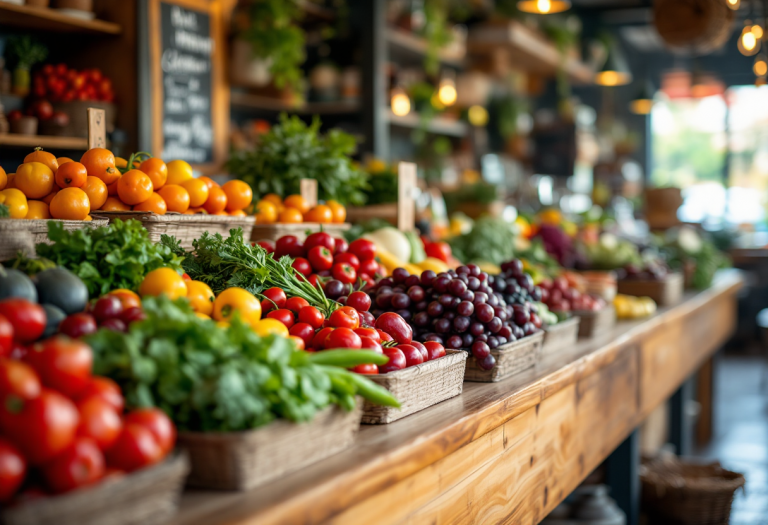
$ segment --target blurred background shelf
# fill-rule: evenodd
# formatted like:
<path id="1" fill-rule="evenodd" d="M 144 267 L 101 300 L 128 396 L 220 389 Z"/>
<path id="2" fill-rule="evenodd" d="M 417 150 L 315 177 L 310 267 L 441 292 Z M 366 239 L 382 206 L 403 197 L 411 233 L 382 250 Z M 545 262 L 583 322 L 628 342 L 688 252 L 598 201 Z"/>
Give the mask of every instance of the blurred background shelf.
<path id="1" fill-rule="evenodd" d="M 452 120 L 442 117 L 436 117 L 428 122 L 426 129 L 430 133 L 454 137 L 465 137 L 468 131 L 468 123 L 458 120 Z M 386 116 L 391 126 L 409 129 L 418 129 L 421 125 L 420 117 L 417 113 L 412 112 L 404 116 L 397 116 L 389 110 Z"/>
<path id="2" fill-rule="evenodd" d="M 0 0 L 0 26 L 11 27 L 15 29 L 24 29 L 48 31 L 60 33 L 82 33 L 116 35 L 122 33 L 122 27 L 118 24 L 97 19 L 86 20 L 63 14 L 54 9 L 11 4 Z"/>
<path id="3" fill-rule="evenodd" d="M 240 110 L 284 112 L 305 115 L 315 114 L 322 115 L 345 114 L 357 113 L 360 109 L 360 102 L 356 100 L 346 101 L 320 102 L 309 102 L 296 106 L 280 99 L 240 92 L 232 92 L 230 96 L 230 104 L 233 109 Z"/>
<path id="4" fill-rule="evenodd" d="M 428 50 L 428 44 L 426 39 L 400 29 L 389 27 L 386 30 L 386 39 L 389 49 L 391 55 L 409 62 L 421 62 L 426 55 Z M 443 65 L 462 69 L 464 66 L 465 51 L 461 48 L 456 48 L 452 47 L 438 51 L 438 58 Z"/>
<path id="5" fill-rule="evenodd" d="M 87 150 L 87 139 L 78 137 L 62 137 L 56 136 L 34 135 L 6 134 L 0 136 L 0 147 L 9 148 L 15 147 L 20 148 L 31 148 L 40 147 L 47 149 Z"/>

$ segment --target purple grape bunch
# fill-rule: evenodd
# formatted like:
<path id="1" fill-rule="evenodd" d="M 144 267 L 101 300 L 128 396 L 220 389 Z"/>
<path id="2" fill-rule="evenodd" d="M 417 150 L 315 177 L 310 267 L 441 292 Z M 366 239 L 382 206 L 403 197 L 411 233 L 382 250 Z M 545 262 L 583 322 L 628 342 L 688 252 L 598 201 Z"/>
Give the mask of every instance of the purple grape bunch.
<path id="1" fill-rule="evenodd" d="M 542 327 L 532 303 L 537 294 L 540 300 L 541 291 L 523 276 L 524 284 L 519 284 L 516 278 L 501 275 L 490 276 L 472 263 L 438 274 L 428 269 L 420 275 L 411 275 L 403 268 L 396 268 L 390 277 L 381 280 L 366 290 L 371 295 L 373 316 L 377 317 L 386 312 L 397 312 L 414 328 L 414 341 L 437 341 L 448 348 L 463 349 L 472 353 L 481 368 L 488 370 L 493 369 L 496 363 L 491 351 L 501 345 L 515 341 L 538 331 Z M 515 296 L 520 301 L 509 303 L 506 298 Z M 516 287 L 525 290 L 525 295 L 518 290 L 512 291 L 512 282 Z M 511 292 L 504 294 L 509 286 Z M 522 262 L 519 266 L 522 275 Z"/>

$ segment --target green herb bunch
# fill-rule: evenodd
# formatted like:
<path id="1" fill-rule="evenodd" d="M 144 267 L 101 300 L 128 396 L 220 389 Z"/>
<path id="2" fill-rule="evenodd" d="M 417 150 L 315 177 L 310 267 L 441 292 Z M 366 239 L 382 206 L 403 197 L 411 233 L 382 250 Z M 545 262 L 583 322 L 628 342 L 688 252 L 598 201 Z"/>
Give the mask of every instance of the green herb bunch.
<path id="1" fill-rule="evenodd" d="M 367 205 L 381 204 L 396 203 L 398 199 L 398 177 L 397 173 L 391 165 L 380 171 L 366 173 L 368 186 L 365 191 Z"/>
<path id="2" fill-rule="evenodd" d="M 270 192 L 283 196 L 300 193 L 300 181 L 303 177 L 318 180 L 318 197 L 322 200 L 335 200 L 345 205 L 365 205 L 366 175 L 357 168 L 350 157 L 356 151 L 356 142 L 353 136 L 337 129 L 331 130 L 323 136 L 319 132 L 321 123 L 317 116 L 309 126 L 296 116 L 289 117 L 282 113 L 279 123 L 268 132 L 260 137 L 260 142 L 255 150 L 233 153 L 225 168 L 235 177 L 249 183 L 257 200 Z"/>
<path id="3" fill-rule="evenodd" d="M 151 241 L 146 230 L 139 221 L 133 220 L 123 221 L 117 219 L 108 226 L 94 229 L 86 228 L 70 231 L 65 230 L 61 223 L 53 221 L 48 222 L 48 238 L 53 244 L 40 243 L 36 247 L 37 256 L 46 258 L 57 265 L 67 268 L 80 278 L 87 286 L 91 297 L 97 297 L 117 288 L 124 288 L 137 291 L 145 275 L 156 268 L 167 267 L 181 271 L 181 259 L 167 247 Z"/>
<path id="4" fill-rule="evenodd" d="M 287 338 L 274 335 L 262 338 L 237 317 L 227 329 L 218 327 L 214 321 L 197 318 L 185 299 L 174 301 L 163 296 L 143 300 L 146 320 L 131 324 L 127 334 L 103 329 L 85 339 L 94 351 L 94 373 L 112 378 L 120 385 L 129 408 L 157 406 L 168 413 L 180 430 L 201 431 L 236 431 L 253 429 L 280 418 L 298 422 L 310 420 L 320 410 L 335 403 L 350 411 L 355 405 L 355 395 L 360 395 L 377 404 L 399 406 L 397 400 L 386 390 L 367 379 L 344 369 L 364 363 L 386 363 L 387 357 L 368 351 L 331 350 L 312 354 L 297 350 L 294 343 Z"/>
<path id="5" fill-rule="evenodd" d="M 501 219 L 488 216 L 483 216 L 475 222 L 473 229 L 468 233 L 453 238 L 449 240 L 453 253 L 458 259 L 466 262 L 473 261 L 486 261 L 497 265 L 514 258 L 514 249 L 517 230 L 513 224 Z"/>

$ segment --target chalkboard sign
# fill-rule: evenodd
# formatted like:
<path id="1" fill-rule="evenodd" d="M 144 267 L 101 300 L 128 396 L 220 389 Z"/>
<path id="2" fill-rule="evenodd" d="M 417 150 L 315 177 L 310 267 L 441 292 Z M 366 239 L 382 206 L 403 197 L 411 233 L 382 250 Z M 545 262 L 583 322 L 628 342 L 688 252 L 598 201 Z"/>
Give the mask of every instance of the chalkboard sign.
<path id="1" fill-rule="evenodd" d="M 142 104 L 141 147 L 166 160 L 182 159 L 205 171 L 211 171 L 222 163 L 226 145 L 226 104 L 221 55 L 223 43 L 220 37 L 220 4 L 214 0 L 144 0 L 142 17 L 147 20 L 146 29 L 139 39 L 145 45 L 141 55 L 147 57 L 141 81 Z"/>

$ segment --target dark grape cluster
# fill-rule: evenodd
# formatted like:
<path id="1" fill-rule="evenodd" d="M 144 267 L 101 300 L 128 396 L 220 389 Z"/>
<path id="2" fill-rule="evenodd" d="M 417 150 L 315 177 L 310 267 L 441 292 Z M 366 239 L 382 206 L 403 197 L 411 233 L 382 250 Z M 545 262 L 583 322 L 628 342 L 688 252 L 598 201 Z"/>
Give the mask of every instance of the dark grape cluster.
<path id="1" fill-rule="evenodd" d="M 403 268 L 396 268 L 390 277 L 383 279 L 367 289 L 373 303 L 372 312 L 375 318 L 388 311 L 399 313 L 413 328 L 415 341 L 435 341 L 451 348 L 471 351 L 481 368 L 489 370 L 495 366 L 495 359 L 491 353 L 492 349 L 532 334 L 540 329 L 541 323 L 535 324 L 536 316 L 527 303 L 508 304 L 505 299 L 507 278 L 489 276 L 476 265 L 471 264 L 438 274 L 430 270 L 424 271 L 421 276 L 411 275 Z"/>

